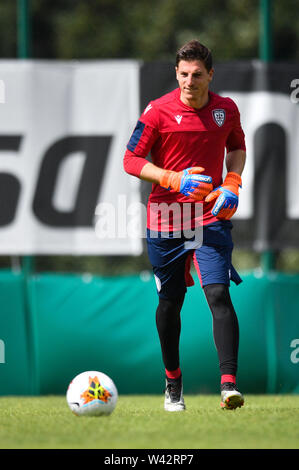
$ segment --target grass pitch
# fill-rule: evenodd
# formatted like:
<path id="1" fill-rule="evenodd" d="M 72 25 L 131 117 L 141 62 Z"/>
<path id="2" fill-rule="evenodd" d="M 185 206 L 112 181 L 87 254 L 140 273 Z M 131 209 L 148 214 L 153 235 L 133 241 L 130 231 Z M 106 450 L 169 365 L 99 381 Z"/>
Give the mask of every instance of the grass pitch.
<path id="1" fill-rule="evenodd" d="M 245 406 L 235 410 L 221 410 L 220 405 L 220 397 L 215 395 L 185 395 L 187 411 L 179 413 L 171 413 L 163 411 L 163 395 L 159 396 L 120 396 L 115 411 L 108 417 L 77 417 L 70 412 L 64 396 L 20 397 L 0 397 L 0 449 L 188 449 L 299 449 L 299 395 L 245 395 Z"/>

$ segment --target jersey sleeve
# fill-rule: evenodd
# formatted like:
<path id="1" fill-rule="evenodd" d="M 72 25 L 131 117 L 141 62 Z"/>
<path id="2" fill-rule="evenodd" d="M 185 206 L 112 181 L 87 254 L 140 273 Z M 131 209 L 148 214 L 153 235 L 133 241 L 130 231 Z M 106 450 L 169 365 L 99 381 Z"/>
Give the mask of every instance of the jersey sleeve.
<path id="1" fill-rule="evenodd" d="M 128 143 L 123 162 L 125 171 L 130 174 L 138 177 L 144 165 L 149 162 L 145 159 L 159 136 L 158 125 L 158 112 L 150 102 L 138 120 Z"/>
<path id="2" fill-rule="evenodd" d="M 242 150 L 246 151 L 245 137 L 241 124 L 239 111 L 235 103 L 231 100 L 234 107 L 234 115 L 235 115 L 233 123 L 233 127 L 229 135 L 228 136 L 226 143 L 226 149 L 228 153 L 234 150 Z"/>
<path id="3" fill-rule="evenodd" d="M 127 149 L 133 152 L 137 155 L 145 158 L 147 156 L 156 140 L 158 137 L 158 113 L 154 106 L 150 103 L 145 109 L 137 123 L 133 132 L 127 145 Z"/>
<path id="4" fill-rule="evenodd" d="M 123 161 L 123 165 L 125 172 L 131 175 L 139 177 L 142 169 L 148 162 L 144 157 L 136 156 L 134 153 L 127 149 L 124 156 Z"/>

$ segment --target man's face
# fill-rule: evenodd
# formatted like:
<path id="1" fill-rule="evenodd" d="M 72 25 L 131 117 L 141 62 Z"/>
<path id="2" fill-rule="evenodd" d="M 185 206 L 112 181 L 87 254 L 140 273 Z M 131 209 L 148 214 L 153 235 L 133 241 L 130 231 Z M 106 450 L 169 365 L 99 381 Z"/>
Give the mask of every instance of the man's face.
<path id="1" fill-rule="evenodd" d="M 208 88 L 213 76 L 213 69 L 208 72 L 203 62 L 199 60 L 189 61 L 181 60 L 176 68 L 176 76 L 181 92 L 181 98 L 185 101 L 191 103 L 195 103 L 199 100 L 208 92 Z"/>

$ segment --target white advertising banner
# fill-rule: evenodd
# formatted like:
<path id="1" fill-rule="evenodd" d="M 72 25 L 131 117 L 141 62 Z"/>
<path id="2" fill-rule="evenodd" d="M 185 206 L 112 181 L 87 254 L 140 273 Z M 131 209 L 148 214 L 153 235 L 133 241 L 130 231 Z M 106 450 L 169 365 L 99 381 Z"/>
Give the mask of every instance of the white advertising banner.
<path id="1" fill-rule="evenodd" d="M 287 160 L 286 165 L 287 170 L 286 181 L 287 198 L 286 211 L 289 219 L 299 219 L 299 201 L 296 195 L 298 191 L 297 187 L 299 179 L 299 161 L 298 157 L 299 139 L 299 107 L 293 104 L 289 96 L 285 94 L 261 91 L 248 93 L 236 92 L 238 93 L 224 91 L 220 93 L 224 96 L 229 96 L 237 103 L 242 119 L 242 125 L 246 138 L 247 161 L 242 177 L 243 185 L 238 210 L 233 218 L 238 219 L 248 219 L 254 215 L 253 202 L 254 193 L 253 189 L 254 177 L 254 149 L 253 147 L 255 134 L 260 127 L 268 123 L 275 123 L 285 131 L 287 137 L 286 142 L 287 149 L 286 156 Z M 270 188 L 265 188 L 266 192 Z"/>
<path id="2" fill-rule="evenodd" d="M 134 61 L 73 62 L 21 61 L 0 61 L 1 100 L 0 105 L 0 254 L 76 254 L 80 255 L 127 254 L 139 255 L 142 251 L 142 239 L 126 232 L 129 225 L 126 216 L 131 217 L 131 226 L 138 222 L 136 212 L 140 203 L 139 180 L 126 174 L 123 169 L 122 159 L 126 146 L 139 115 L 139 63 Z"/>

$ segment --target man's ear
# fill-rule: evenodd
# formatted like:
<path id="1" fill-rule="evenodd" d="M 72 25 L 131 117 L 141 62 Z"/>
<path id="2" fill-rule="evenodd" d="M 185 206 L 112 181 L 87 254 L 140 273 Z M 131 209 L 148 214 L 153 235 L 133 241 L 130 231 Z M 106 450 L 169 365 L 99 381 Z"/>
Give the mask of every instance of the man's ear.
<path id="1" fill-rule="evenodd" d="M 211 68 L 210 72 L 209 70 L 209 81 L 212 81 L 214 73 L 214 68 Z"/>

